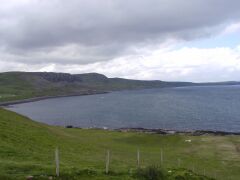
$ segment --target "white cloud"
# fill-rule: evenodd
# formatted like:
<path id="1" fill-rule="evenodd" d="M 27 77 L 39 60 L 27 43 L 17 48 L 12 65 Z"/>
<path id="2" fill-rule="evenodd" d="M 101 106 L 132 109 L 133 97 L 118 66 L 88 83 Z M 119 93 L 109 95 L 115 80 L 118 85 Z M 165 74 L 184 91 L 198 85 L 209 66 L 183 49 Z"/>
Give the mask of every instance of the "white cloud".
<path id="1" fill-rule="evenodd" d="M 168 48 L 149 51 L 149 49 L 138 51 L 136 54 L 122 57 L 116 58 L 107 62 L 99 62 L 85 65 L 69 64 L 66 65 L 54 63 L 48 63 L 36 65 L 29 65 L 21 63 L 16 64 L 9 62 L 4 62 L 4 64 L 7 69 L 16 70 L 20 68 L 27 71 L 53 71 L 75 73 L 97 72 L 105 74 L 110 77 L 119 77 L 135 79 L 143 79 L 150 80 L 155 79 L 169 81 L 192 81 L 196 82 L 217 81 L 223 81 L 240 80 L 240 51 L 239 46 L 235 48 L 210 48 L 208 49 L 184 47 L 179 49 Z M 4 69 L 0 67 L 0 71 Z"/>
<path id="2" fill-rule="evenodd" d="M 212 81 L 221 81 L 240 80 L 240 52 L 238 48 L 230 49 L 232 48 L 216 48 L 208 49 L 190 48 L 187 47 L 175 50 L 169 49 L 161 50 L 155 50 L 152 54 L 148 55 L 134 56 L 123 57 L 106 63 L 102 63 L 95 65 L 91 65 L 87 67 L 79 68 L 84 71 L 95 71 L 106 74 L 113 77 L 115 76 L 119 76 L 127 78 L 140 79 L 156 79 L 172 81 L 193 81 L 197 82 Z"/>
<path id="3" fill-rule="evenodd" d="M 239 32 L 240 34 L 240 22 L 232 24 L 231 24 L 225 28 L 222 34 L 225 35 L 234 33 Z"/>
<path id="4" fill-rule="evenodd" d="M 227 44 L 231 44 L 232 34 L 240 31 L 240 21 L 239 0 L 226 1 L 222 0 L 214 0 L 210 3 L 206 1 L 198 0 L 194 3 L 189 3 L 184 0 L 160 1 L 151 0 L 147 1 L 133 0 L 127 3 L 121 0 L 112 0 L 101 2 L 97 0 L 86 1 L 82 0 L 74 0 L 64 1 L 54 0 L 50 1 L 46 0 L 2 0 L 0 8 L 0 72 L 13 70 L 30 71 L 51 71 L 75 73 L 94 72 L 102 73 L 112 77 L 120 77 L 136 79 L 155 79 L 177 81 L 211 81 L 240 80 L 239 66 L 240 46 L 233 48 L 228 47 L 222 48 L 196 48 L 184 47 L 179 42 L 191 41 L 203 38 L 210 38 L 210 43 L 217 44 L 217 40 L 211 37 L 220 36 Z M 174 45 L 178 45 L 178 49 L 174 49 Z M 229 21 L 233 24 L 228 25 Z"/>

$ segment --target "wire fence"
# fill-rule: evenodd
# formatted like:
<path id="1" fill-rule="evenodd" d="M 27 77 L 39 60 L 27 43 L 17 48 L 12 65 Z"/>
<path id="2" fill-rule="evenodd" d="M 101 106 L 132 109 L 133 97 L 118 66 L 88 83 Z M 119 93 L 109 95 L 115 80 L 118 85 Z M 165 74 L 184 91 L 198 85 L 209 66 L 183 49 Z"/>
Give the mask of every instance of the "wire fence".
<path id="1" fill-rule="evenodd" d="M 196 159 L 192 160 L 192 157 L 182 156 L 181 155 L 171 156 L 163 149 L 159 149 L 159 152 L 149 152 L 142 150 L 138 148 L 136 151 L 126 151 L 106 149 L 106 151 L 101 154 L 95 159 L 91 157 L 91 153 L 82 155 L 86 158 L 82 158 L 74 158 L 75 164 L 77 163 L 81 164 L 82 159 L 87 159 L 88 163 L 93 165 L 93 166 L 97 163 L 102 165 L 102 169 L 104 169 L 106 174 L 108 174 L 110 170 L 118 170 L 119 166 L 130 169 L 135 168 L 136 169 L 142 167 L 142 168 L 146 167 L 150 165 L 158 165 L 164 168 L 169 169 L 176 169 L 183 168 L 191 171 L 197 174 L 206 176 L 211 177 L 215 179 L 225 179 L 223 180 L 229 179 L 229 180 L 233 179 L 232 174 L 236 173 L 238 167 L 240 172 L 240 161 L 238 160 L 214 160 L 214 162 L 206 158 Z M 55 157 L 56 175 L 59 176 L 60 169 L 61 163 L 60 161 L 61 157 L 59 156 L 64 156 L 64 160 L 68 158 L 72 159 L 72 153 L 65 152 L 60 150 L 61 149 L 56 148 L 55 153 Z M 239 165 L 239 166 L 234 169 L 228 168 L 227 170 L 227 166 L 233 162 Z M 93 156 L 96 157 L 96 154 Z M 87 156 L 91 158 L 86 157 Z"/>

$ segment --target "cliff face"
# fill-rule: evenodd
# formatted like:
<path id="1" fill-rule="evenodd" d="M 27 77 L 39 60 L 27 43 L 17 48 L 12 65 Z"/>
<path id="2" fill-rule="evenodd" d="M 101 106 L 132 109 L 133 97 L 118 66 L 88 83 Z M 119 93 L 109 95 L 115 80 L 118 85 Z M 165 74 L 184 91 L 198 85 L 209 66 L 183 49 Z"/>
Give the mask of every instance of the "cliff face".
<path id="1" fill-rule="evenodd" d="M 37 76 L 51 82 L 66 82 L 70 83 L 77 82 L 84 82 L 107 81 L 108 79 L 107 77 L 101 74 L 96 73 L 78 74 L 74 74 L 74 75 L 66 73 L 61 73 L 43 72 L 37 72 L 35 73 L 26 73 L 26 75 L 32 75 Z"/>
<path id="2" fill-rule="evenodd" d="M 29 98 L 45 96 L 56 96 L 60 95 L 85 94 L 99 93 L 107 91 L 130 89 L 148 88 L 153 87 L 151 82 L 137 81 L 121 79 L 114 79 L 108 78 L 104 75 L 95 73 L 79 74 L 71 75 L 73 74 L 63 73 L 41 72 L 8 72 L 6 73 L 0 73 L 0 102 Z M 158 83 L 153 83 L 159 87 L 161 86 L 160 80 Z"/>
<path id="3" fill-rule="evenodd" d="M 0 73 L 0 102 L 29 98 L 47 96 L 69 95 L 76 94 L 87 94 L 100 93 L 108 91 L 122 90 L 135 89 L 154 88 L 171 87 L 190 86 L 209 85 L 232 85 L 239 84 L 239 82 L 208 83 L 199 83 L 199 84 L 187 82 L 176 82 L 154 81 L 147 81 L 133 80 L 118 78 L 109 78 L 104 75 L 96 73 L 78 74 L 59 73 L 47 72 L 9 72 L 5 73 Z"/>

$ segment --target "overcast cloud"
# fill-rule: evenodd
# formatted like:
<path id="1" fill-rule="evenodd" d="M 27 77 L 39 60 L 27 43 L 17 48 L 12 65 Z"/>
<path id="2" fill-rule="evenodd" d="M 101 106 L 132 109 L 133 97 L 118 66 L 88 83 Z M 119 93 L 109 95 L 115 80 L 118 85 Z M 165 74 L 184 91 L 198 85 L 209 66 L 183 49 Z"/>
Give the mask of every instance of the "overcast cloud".
<path id="1" fill-rule="evenodd" d="M 240 32 L 240 0 L 193 0 L 189 1 L 183 0 L 79 0 L 1 0 L 0 13 L 0 71 L 18 70 L 23 71 L 58 71 L 79 73 L 93 71 L 104 73 L 110 77 L 117 76 L 128 78 L 197 81 L 207 81 L 240 80 L 239 65 L 239 45 L 233 48 L 227 47 L 215 47 L 210 49 L 204 48 L 200 49 L 188 47 L 184 47 L 184 42 L 190 42 L 195 40 L 220 36 L 227 36 L 233 33 Z M 201 76 L 204 72 L 211 75 L 206 77 Z M 181 47 L 176 48 L 181 43 Z"/>

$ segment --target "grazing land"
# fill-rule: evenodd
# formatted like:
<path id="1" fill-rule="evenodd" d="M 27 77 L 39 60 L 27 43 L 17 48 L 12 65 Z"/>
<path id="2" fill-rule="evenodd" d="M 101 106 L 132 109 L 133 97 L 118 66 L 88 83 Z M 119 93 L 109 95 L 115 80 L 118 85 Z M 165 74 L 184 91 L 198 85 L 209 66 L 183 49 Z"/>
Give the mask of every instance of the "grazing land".
<path id="1" fill-rule="evenodd" d="M 46 72 L 8 72 L 4 73 L 0 73 L 0 103 L 19 100 L 34 98 L 47 98 L 57 96 L 62 96 L 83 95 L 101 93 L 112 91 L 125 90 L 138 89 L 153 88 L 176 87 L 182 86 L 223 85 L 235 85 L 240 84 L 239 82 L 206 83 L 177 82 L 155 81 L 149 81 L 133 80 L 118 78 L 109 78 L 104 75 L 95 73 L 79 74 L 56 73 Z"/>
<path id="2" fill-rule="evenodd" d="M 25 117 L 0 108 L 0 179 L 24 179 L 28 176 L 32 175 L 36 179 L 42 179 L 55 175 L 54 154 L 55 148 L 58 147 L 60 156 L 60 178 L 65 179 L 135 179 L 134 173 L 136 170 L 138 148 L 140 152 L 140 165 L 142 168 L 153 165 L 162 165 L 168 174 L 169 179 L 177 179 L 177 177 L 184 177 L 189 176 L 189 179 L 208 179 L 207 177 L 219 179 L 228 179 L 237 180 L 240 176 L 240 136 L 223 136 L 205 135 L 201 136 L 179 135 L 165 135 L 131 132 L 122 132 L 91 129 L 80 129 L 57 127 L 47 125 L 35 122 Z M 105 169 L 106 151 L 110 149 L 110 171 L 109 175 L 104 174 Z M 162 152 L 162 161 L 161 158 L 161 150 Z"/>
<path id="3" fill-rule="evenodd" d="M 133 89 L 152 88 L 156 87 L 177 86 L 181 86 L 190 84 L 192 83 L 184 83 L 178 82 L 174 83 L 159 81 L 143 81 L 131 80 L 116 78 L 108 78 L 101 74 L 93 73 L 83 74 L 79 74 L 73 75 L 65 73 L 58 73 L 36 72 L 9 72 L 5 73 L 0 73 L 0 102 L 4 102 L 9 101 L 26 99 L 36 97 L 55 96 L 78 95 L 92 94 L 99 93 L 103 93 L 107 91 L 121 90 L 128 89 Z"/>

